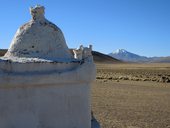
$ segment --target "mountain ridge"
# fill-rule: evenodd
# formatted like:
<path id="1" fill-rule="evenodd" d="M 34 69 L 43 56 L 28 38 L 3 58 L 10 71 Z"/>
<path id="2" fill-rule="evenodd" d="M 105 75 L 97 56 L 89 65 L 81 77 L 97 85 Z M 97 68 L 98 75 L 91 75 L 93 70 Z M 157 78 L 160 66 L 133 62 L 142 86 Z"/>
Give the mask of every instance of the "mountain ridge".
<path id="1" fill-rule="evenodd" d="M 123 61 L 130 62 L 157 62 L 159 63 L 164 62 L 168 62 L 169 64 L 170 60 L 170 56 L 164 57 L 149 57 L 143 56 L 133 53 L 129 52 L 124 49 L 117 49 L 116 51 L 108 54 L 109 56 L 110 54 L 110 56 Z"/>
<path id="2" fill-rule="evenodd" d="M 92 51 L 93 58 L 95 63 L 110 63 L 108 64 L 115 63 L 123 63 L 123 62 L 110 56 L 96 51 Z M 4 56 L 4 55 L 7 51 L 7 49 L 0 49 L 0 56 Z M 70 51 L 73 55 L 72 49 L 70 49 Z"/>

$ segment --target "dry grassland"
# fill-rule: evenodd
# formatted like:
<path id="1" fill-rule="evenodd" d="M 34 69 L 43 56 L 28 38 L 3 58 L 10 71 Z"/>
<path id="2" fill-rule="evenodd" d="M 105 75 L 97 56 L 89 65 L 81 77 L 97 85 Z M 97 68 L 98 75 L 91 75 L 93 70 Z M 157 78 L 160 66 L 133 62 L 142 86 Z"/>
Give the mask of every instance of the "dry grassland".
<path id="1" fill-rule="evenodd" d="M 166 83 L 170 83 L 170 63 L 168 64 L 162 63 L 154 64 L 156 63 L 151 63 L 149 64 L 111 64 L 97 64 L 97 79 L 110 80 L 117 80 L 115 81 L 123 80 L 140 81 L 150 81 Z"/>
<path id="2" fill-rule="evenodd" d="M 92 87 L 92 109 L 96 118 L 98 119 L 102 127 L 103 128 L 170 128 L 170 83 L 166 83 L 153 81 L 142 81 L 126 80 L 120 79 L 118 83 L 117 80 L 111 79 L 97 79 L 94 83 Z M 150 65 L 142 64 L 126 64 L 102 65 L 98 64 L 97 67 L 98 72 L 97 76 L 102 75 L 102 72 L 109 77 L 112 77 L 112 75 L 125 75 L 129 74 L 136 75 L 142 75 L 142 77 L 145 77 L 145 73 L 149 77 L 157 76 L 158 74 L 162 76 L 169 76 L 170 71 L 170 64 L 148 64 Z"/>

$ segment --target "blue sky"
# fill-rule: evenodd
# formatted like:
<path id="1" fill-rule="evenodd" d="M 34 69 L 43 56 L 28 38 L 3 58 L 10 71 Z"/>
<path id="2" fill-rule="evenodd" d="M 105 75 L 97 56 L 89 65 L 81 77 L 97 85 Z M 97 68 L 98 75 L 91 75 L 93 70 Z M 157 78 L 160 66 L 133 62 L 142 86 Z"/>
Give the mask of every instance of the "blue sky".
<path id="1" fill-rule="evenodd" d="M 8 48 L 13 37 L 18 27 L 30 20 L 29 7 L 38 4 L 45 6 L 45 14 L 46 18 L 54 23 L 61 28 L 65 36 L 67 43 L 70 48 L 75 48 L 82 44 L 87 47 L 89 43 L 93 45 L 93 49 L 107 54 L 118 49 L 125 49 L 131 52 L 146 56 L 170 56 L 170 0 L 40 0 L 31 0 L 27 1 L 19 0 L 0 0 L 0 14 L 1 18 L 0 23 L 0 48 Z"/>

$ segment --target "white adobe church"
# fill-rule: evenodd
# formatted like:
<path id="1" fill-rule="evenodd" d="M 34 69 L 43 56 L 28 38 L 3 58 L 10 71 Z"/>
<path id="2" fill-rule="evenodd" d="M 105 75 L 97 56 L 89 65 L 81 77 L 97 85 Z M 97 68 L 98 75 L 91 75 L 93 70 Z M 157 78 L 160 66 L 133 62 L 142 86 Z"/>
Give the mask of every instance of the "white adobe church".
<path id="1" fill-rule="evenodd" d="M 80 49 L 74 49 L 72 54 L 67 45 L 62 32 L 56 25 L 47 20 L 44 16 L 44 6 L 37 6 L 34 8 L 30 8 L 32 19 L 27 23 L 21 26 L 17 31 L 6 54 L 0 58 L 0 128 L 99 128 L 97 121 L 91 118 L 91 112 L 90 93 L 91 83 L 95 80 L 96 70 L 91 52 L 92 50 L 92 46 L 86 47 L 80 46 Z"/>

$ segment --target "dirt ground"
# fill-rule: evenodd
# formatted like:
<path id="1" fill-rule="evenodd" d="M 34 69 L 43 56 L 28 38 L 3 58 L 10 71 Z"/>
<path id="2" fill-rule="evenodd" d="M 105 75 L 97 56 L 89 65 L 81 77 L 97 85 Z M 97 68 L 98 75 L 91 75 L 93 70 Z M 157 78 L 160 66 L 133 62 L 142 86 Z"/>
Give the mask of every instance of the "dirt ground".
<path id="1" fill-rule="evenodd" d="M 170 83 L 166 82 L 149 81 L 151 80 L 145 81 L 139 80 L 139 81 L 128 79 L 129 80 L 119 79 L 120 80 L 111 79 L 109 78 L 117 75 L 117 76 L 128 74 L 139 75 L 143 75 L 140 77 L 145 77 L 145 73 L 150 77 L 156 76 L 159 77 L 159 75 L 164 76 L 170 76 L 170 64 L 148 64 L 150 65 L 142 64 L 125 64 L 121 65 L 117 64 L 114 65 L 97 65 L 97 76 L 107 76 L 108 78 L 100 79 L 96 79 L 92 86 L 92 109 L 95 116 L 100 123 L 103 128 L 170 128 Z M 115 71 L 117 74 L 115 75 Z"/>

